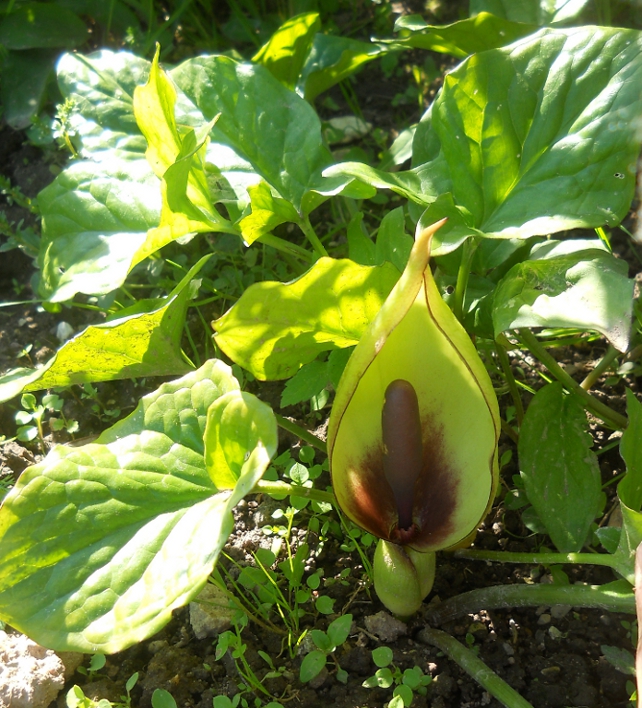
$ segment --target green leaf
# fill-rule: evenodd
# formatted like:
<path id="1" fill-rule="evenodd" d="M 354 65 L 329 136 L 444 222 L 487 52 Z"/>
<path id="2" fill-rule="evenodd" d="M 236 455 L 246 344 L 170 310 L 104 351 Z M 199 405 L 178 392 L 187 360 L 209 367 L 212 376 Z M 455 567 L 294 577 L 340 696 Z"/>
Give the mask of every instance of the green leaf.
<path id="1" fill-rule="evenodd" d="M 349 635 L 352 624 L 353 616 L 350 614 L 346 614 L 332 621 L 328 627 L 327 633 L 333 647 L 338 647 L 345 643 Z"/>
<path id="2" fill-rule="evenodd" d="M 281 25 L 266 44 L 253 56 L 252 61 L 263 65 L 287 88 L 294 89 L 304 64 L 307 55 L 312 45 L 315 34 L 322 28 L 318 13 L 311 12 L 297 15 L 291 18 Z"/>
<path id="3" fill-rule="evenodd" d="M 585 413 L 580 403 L 571 395 L 566 395 L 560 382 L 545 385 L 533 399 L 527 410 L 520 433 L 518 452 L 521 476 L 529 499 L 559 552 L 578 552 L 585 543 L 592 522 L 600 508 L 601 486 L 600 471 L 596 456 L 591 449 L 592 444 Z"/>
<path id="4" fill-rule="evenodd" d="M 392 699 L 388 704 L 388 708 L 404 708 L 404 706 L 410 706 L 414 697 L 411 689 L 403 685 L 399 685 L 394 690 Z"/>
<path id="5" fill-rule="evenodd" d="M 393 675 L 389 668 L 385 667 L 377 670 L 374 677 L 374 684 L 372 687 L 378 686 L 377 687 L 386 689 L 393 685 L 394 681 Z"/>
<path id="6" fill-rule="evenodd" d="M 208 409 L 207 420 L 204 438 L 205 448 L 205 463 L 213 483 L 219 490 L 234 489 L 240 478 L 248 477 L 254 479 L 253 469 L 265 470 L 276 451 L 278 444 L 277 423 L 272 409 L 252 394 L 234 390 L 218 398 Z"/>
<path id="7" fill-rule="evenodd" d="M 306 655 L 303 659 L 300 668 L 299 678 L 302 683 L 305 683 L 310 681 L 320 674 L 326 664 L 326 655 L 324 652 L 317 650 L 313 650 Z"/>
<path id="8" fill-rule="evenodd" d="M 189 284 L 210 257 L 206 255 L 194 266 L 167 297 L 138 302 L 135 306 L 120 311 L 115 318 L 98 325 L 91 325 L 63 345 L 45 365 L 38 369 L 18 369 L 0 377 L 0 401 L 8 400 L 24 390 L 30 391 L 82 383 L 149 376 L 174 375 L 184 373 L 190 369 L 181 353 L 181 340 L 187 305 L 190 295 Z"/>
<path id="9" fill-rule="evenodd" d="M 244 217 L 239 223 L 243 240 L 249 245 L 262 236 L 270 232 L 277 226 L 286 222 L 293 222 L 297 223 L 300 221 L 298 213 L 289 202 L 274 195 L 266 182 L 262 181 L 255 185 L 248 186 L 247 190 L 251 201 L 251 213 Z"/>
<path id="10" fill-rule="evenodd" d="M 38 202 L 43 215 L 43 233 L 39 261 L 42 272 L 39 294 L 55 302 L 71 299 L 77 292 L 103 294 L 112 291 L 123 282 L 130 268 L 133 255 L 145 240 L 147 230 L 158 223 L 160 211 L 159 183 L 144 157 L 146 145 L 133 116 L 133 93 L 135 86 L 146 78 L 150 63 L 129 54 L 103 51 L 84 57 L 80 55 L 63 55 L 58 66 L 58 78 L 63 95 L 72 100 L 80 113 L 74 113 L 72 119 L 80 144 L 80 154 L 88 159 L 73 163 L 62 172 L 53 183 L 39 194 Z"/>
<path id="11" fill-rule="evenodd" d="M 304 364 L 286 384 L 282 395 L 280 404 L 282 408 L 287 406 L 305 402 L 318 395 L 325 388 L 329 381 L 328 362 L 316 360 L 306 364 Z"/>
<path id="12" fill-rule="evenodd" d="M 400 32 L 400 38 L 391 41 L 396 46 L 425 49 L 432 51 L 447 53 L 459 58 L 463 58 L 473 53 L 504 46 L 522 37 L 532 34 L 538 28 L 533 24 L 525 24 L 511 21 L 487 12 L 482 12 L 473 17 L 443 26 L 430 26 L 418 15 L 404 15 L 399 17 L 395 24 L 395 31 Z"/>
<path id="13" fill-rule="evenodd" d="M 131 266 L 133 255 L 144 243 L 148 229 L 158 223 L 160 208 L 158 181 L 142 156 L 135 153 L 124 153 L 120 156 L 110 153 L 100 165 L 100 172 L 96 174 L 96 165 L 88 161 L 73 163 L 60 174 L 52 184 L 39 193 L 38 200 L 43 216 L 43 235 L 39 260 L 41 268 L 40 294 L 52 302 L 62 302 L 70 299 L 77 293 L 105 294 L 115 289 L 124 281 Z"/>
<path id="14" fill-rule="evenodd" d="M 627 388 L 627 413 L 629 424 L 623 434 L 620 445 L 620 453 L 626 463 L 627 473 L 619 484 L 617 489 L 622 515 L 622 531 L 620 536 L 619 545 L 615 555 L 617 562 L 616 570 L 628 580 L 631 584 L 635 584 L 635 552 L 642 539 L 642 462 L 639 442 L 642 438 L 642 405 L 631 390 Z"/>
<path id="15" fill-rule="evenodd" d="M 392 263 L 401 273 L 406 266 L 414 241 L 405 231 L 405 217 L 403 207 L 399 207 L 386 213 L 382 220 L 377 234 L 376 245 L 376 264 L 380 265 L 385 261 Z"/>
<path id="16" fill-rule="evenodd" d="M 268 281 L 255 284 L 248 288 L 234 306 L 222 317 L 213 323 L 217 345 L 236 363 L 244 367 L 260 380 L 289 378 L 304 364 L 314 360 L 320 352 L 355 345 L 389 293 L 400 274 L 390 263 L 377 267 L 360 266 L 347 259 L 320 258 L 303 276 L 287 284 Z"/>
<path id="17" fill-rule="evenodd" d="M 153 693 L 151 698 L 152 708 L 177 708 L 177 704 L 171 694 L 167 690 L 156 688 Z"/>
<path id="18" fill-rule="evenodd" d="M 626 649 L 602 644 L 600 648 L 604 656 L 609 662 L 613 666 L 622 673 L 635 676 L 635 658 L 631 652 Z"/>
<path id="19" fill-rule="evenodd" d="M 204 56 L 187 60 L 170 72 L 171 78 L 209 122 L 220 112 L 220 118 L 209 135 L 213 143 L 228 146 L 274 189 L 279 196 L 292 204 L 297 211 L 301 210 L 304 198 L 318 182 L 321 170 L 333 160 L 322 142 L 320 120 L 310 105 L 296 94 L 286 88 L 263 66 L 239 63 L 225 56 Z"/>
<path id="20" fill-rule="evenodd" d="M 0 86 L 0 100 L 3 110 L 3 119 L 15 130 L 19 130 L 29 127 L 32 118 L 39 112 L 43 99 L 49 78 L 52 74 L 55 55 L 54 51 L 44 49 L 40 50 L 35 49 L 30 51 L 7 51 L 6 55 L 1 62 L 2 74 L 2 82 Z"/>
<path id="21" fill-rule="evenodd" d="M 145 243 L 133 258 L 132 265 L 137 263 L 166 244 L 181 237 L 198 232 L 221 231 L 231 233 L 235 232 L 231 224 L 217 212 L 212 203 L 204 165 L 207 135 L 216 121 L 216 115 L 208 125 L 203 118 L 199 137 L 192 129 L 185 130 L 183 135 L 179 134 L 175 118 L 176 90 L 158 63 L 160 46 L 152 64 L 147 84 L 136 88 L 134 94 L 134 113 L 138 126 L 148 142 L 146 157 L 155 174 L 162 179 L 163 204 L 159 226 L 149 231 Z"/>
<path id="22" fill-rule="evenodd" d="M 385 646 L 380 646 L 373 650 L 372 651 L 372 657 L 374 662 L 377 667 L 382 668 L 388 666 L 392 662 L 393 656 L 393 652 L 389 647 Z"/>
<path id="23" fill-rule="evenodd" d="M 312 102 L 320 94 L 354 73 L 366 63 L 390 50 L 381 44 L 368 43 L 346 37 L 318 33 L 315 37 L 312 47 L 306 59 L 297 84 L 297 91 L 308 101 Z"/>
<path id="24" fill-rule="evenodd" d="M 128 52 L 115 52 L 108 50 L 101 50 L 86 56 L 79 54 L 64 54 L 57 64 L 57 78 L 63 97 L 73 99 L 77 111 L 74 115 L 74 128 L 78 130 L 83 154 L 99 153 L 108 148 L 138 152 L 143 156 L 146 149 L 146 143 L 137 126 L 133 111 L 133 98 L 135 87 L 147 81 L 151 64 L 148 60 L 135 56 Z"/>
<path id="25" fill-rule="evenodd" d="M 39 464 L 26 470 L 6 498 L 0 512 L 0 617 L 41 644 L 60 650 L 117 652 L 154 634 L 170 619 L 172 610 L 189 602 L 205 583 L 233 526 L 232 508 L 255 483 L 264 470 L 244 468 L 233 492 L 216 490 L 204 465 L 202 439 L 208 407 L 220 396 L 239 387 L 228 366 L 212 359 L 199 369 L 143 398 L 134 413 L 101 435 L 96 442 L 77 448 L 58 446 Z"/>
<path id="26" fill-rule="evenodd" d="M 361 212 L 356 212 L 352 217 L 347 228 L 347 237 L 350 259 L 362 265 L 371 266 L 377 265 L 376 250 L 375 244 L 368 235 L 363 224 L 363 216 L 365 215 Z"/>
<path id="27" fill-rule="evenodd" d="M 332 614 L 334 611 L 334 606 L 335 600 L 326 595 L 322 595 L 315 600 L 315 609 L 320 613 L 326 615 Z"/>
<path id="28" fill-rule="evenodd" d="M 21 5 L 0 19 L 0 43 L 10 50 L 22 50 L 38 48 L 70 48 L 78 46 L 88 39 L 88 29 L 84 22 L 74 13 L 69 10 L 54 3 L 29 2 Z"/>
<path id="29" fill-rule="evenodd" d="M 640 147 L 634 121 L 642 110 L 642 98 L 636 88 L 642 77 L 642 36 L 638 31 L 609 28 L 583 27 L 565 30 L 544 29 L 509 46 L 475 54 L 446 76 L 441 92 L 417 128 L 413 148 L 413 163 L 432 169 L 432 182 L 422 181 L 424 199 L 451 192 L 456 205 L 470 216 L 468 224 L 491 237 L 530 237 L 575 228 L 617 224 L 628 211 L 635 187 L 635 166 Z"/>
<path id="30" fill-rule="evenodd" d="M 495 293 L 492 316 L 495 336 L 506 330 L 522 327 L 565 327 L 599 331 L 620 351 L 626 351 L 629 344 L 631 324 L 634 281 L 627 277 L 628 265 L 604 250 L 598 241 L 577 244 L 573 241 L 548 241 L 534 247 L 529 259 L 514 266 L 500 282 Z"/>
<path id="31" fill-rule="evenodd" d="M 499 17 L 516 22 L 525 22 L 543 25 L 575 19 L 588 4 L 591 0 L 539 0 L 470 0 L 470 14 L 474 15 L 481 12 L 489 12 Z"/>

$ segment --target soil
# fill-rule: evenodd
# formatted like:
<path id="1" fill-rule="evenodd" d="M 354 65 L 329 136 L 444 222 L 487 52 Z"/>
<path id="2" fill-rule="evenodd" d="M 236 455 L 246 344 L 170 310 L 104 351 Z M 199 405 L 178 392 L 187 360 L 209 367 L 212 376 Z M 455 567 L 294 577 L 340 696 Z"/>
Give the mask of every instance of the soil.
<path id="1" fill-rule="evenodd" d="M 552 582 L 550 568 L 459 560 L 448 554 L 440 554 L 434 588 L 423 610 L 406 625 L 387 615 L 370 586 L 358 553 L 346 549 L 343 538 L 330 532 L 324 540 L 310 533 L 305 539 L 312 549 L 305 571 L 322 568 L 320 590 L 334 600 L 335 614 L 322 615 L 312 609 L 300 619 L 302 628 L 325 629 L 334 618 L 348 612 L 354 617 L 350 635 L 318 677 L 305 685 L 298 680 L 302 655 L 285 647 L 283 625 L 274 618 L 277 630 L 251 621 L 242 633 L 246 660 L 269 694 L 286 706 L 353 708 L 385 705 L 392 697 L 392 688 L 366 688 L 361 684 L 377 670 L 370 651 L 383 644 L 393 650 L 393 665 L 402 671 L 416 666 L 432 678 L 423 696 L 415 692 L 414 708 L 496 708 L 501 705 L 439 650 L 422 642 L 428 608 L 461 592 L 499 584 Z M 478 656 L 537 708 L 624 708 L 629 702 L 631 676 L 619 672 L 604 658 L 603 645 L 634 651 L 634 616 L 558 606 L 507 610 L 480 610 L 443 624 L 441 628 L 474 649 Z M 171 692 L 179 708 L 211 708 L 215 695 L 235 696 L 244 681 L 230 652 L 216 660 L 216 637 L 196 638 L 188 608 L 182 608 L 159 634 L 127 650 L 109 657 L 97 675 L 76 673 L 50 708 L 65 706 L 65 694 L 77 683 L 89 698 L 121 701 L 127 680 L 137 671 L 140 677 L 131 693 L 133 706 L 150 708 L 152 692 L 159 687 Z M 45 362 L 59 346 L 55 329 L 62 318 L 78 331 L 97 317 L 77 307 L 50 314 L 35 302 L 0 308 L 0 371 Z M 144 382 L 119 381 L 96 385 L 97 395 L 88 398 L 78 386 L 63 391 L 65 417 L 80 420 L 80 437 L 95 435 L 112 423 L 114 418 L 129 414 L 145 391 L 156 389 L 162 379 Z M 52 179 L 59 159 L 28 144 L 24 135 L 4 128 L 0 131 L 0 172 L 32 198 Z M 527 530 L 518 512 L 508 511 L 500 501 L 478 532 L 474 548 L 515 551 L 539 550 L 548 540 Z M 246 500 L 238 506 L 236 530 L 224 551 L 240 566 L 252 563 L 252 552 L 273 542 L 262 530 L 273 506 L 271 500 L 259 497 Z M 391 113 L 391 100 L 408 82 L 399 78 L 384 79 L 372 67 L 360 74 L 365 119 L 388 128 L 397 121 Z M 0 303 L 31 300 L 29 284 L 34 272 L 32 261 L 17 250 L 0 254 Z M 38 443 L 12 441 L 0 446 L 0 481 L 9 482 L 44 455 Z M 580 375 L 583 368 L 589 370 L 605 349 L 599 341 L 594 348 L 560 350 L 558 358 Z M 608 568 L 565 566 L 570 583 L 600 584 L 616 579 Z M 21 409 L 19 398 L 0 405 L 0 432 L 9 438 L 15 435 L 15 412 Z M 624 470 L 616 448 L 599 456 L 604 483 Z M 617 253 L 630 263 L 632 276 L 641 269 L 631 241 L 623 238 L 615 244 Z M 517 471 L 515 445 L 509 438 L 502 438 L 500 453 L 512 449 L 514 459 L 502 471 L 507 489 Z M 296 422 L 311 429 L 323 424 L 318 415 L 299 407 Z M 33 218 L 15 205 L 4 205 L 0 203 L 10 221 Z M 624 410 L 622 384 L 607 395 L 610 406 Z M 71 435 L 46 431 L 46 446 L 70 442 Z M 294 546 L 304 539 L 306 512 L 300 514 L 293 535 Z M 279 453 L 291 448 L 295 457 L 299 441 L 284 433 Z M 269 654 L 280 676 L 264 679 L 269 668 L 259 652 Z M 605 444 L 611 432 L 595 425 L 593 431 L 597 445 Z M 640 380 L 629 377 L 626 383 L 638 392 Z M 345 683 L 337 679 L 338 666 L 348 673 Z M 220 561 L 234 575 L 232 560 Z M 243 694 L 251 706 L 255 696 L 249 691 Z M 267 396 L 278 401 L 278 386 Z M 633 210 L 628 225 L 634 231 Z M 341 94 L 331 94 L 340 103 Z"/>

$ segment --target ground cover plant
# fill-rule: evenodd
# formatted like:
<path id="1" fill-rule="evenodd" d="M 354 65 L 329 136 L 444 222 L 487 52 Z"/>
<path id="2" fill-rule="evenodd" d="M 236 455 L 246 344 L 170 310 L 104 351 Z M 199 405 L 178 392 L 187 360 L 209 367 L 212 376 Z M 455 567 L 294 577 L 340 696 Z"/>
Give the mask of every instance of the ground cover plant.
<path id="1" fill-rule="evenodd" d="M 277 616 L 291 657 L 309 641 L 298 678 L 306 684 L 330 667 L 339 682 L 347 679 L 337 651 L 350 633 L 351 615 L 336 617 L 324 631 L 309 627 L 302 618 L 333 614 L 332 601 L 317 592 L 321 578 L 307 569 L 308 541 L 291 545 L 294 514 L 307 508 L 315 534 L 337 533 L 357 552 L 382 604 L 404 619 L 421 609 L 436 572 L 434 552 L 468 545 L 495 500 L 520 513 L 525 526 L 547 537 L 538 553 L 458 549 L 458 558 L 510 563 L 602 565 L 615 571 L 610 583 L 574 586 L 556 569 L 552 585 L 499 585 L 456 596 L 426 611 L 428 623 L 493 607 L 566 605 L 635 613 L 635 552 L 642 539 L 642 410 L 637 391 L 642 313 L 626 264 L 612 252 L 611 239 L 632 206 L 641 138 L 642 36 L 638 30 L 581 22 L 589 3 L 512 3 L 471 2 L 471 17 L 440 27 L 408 15 L 397 22 L 397 36 L 368 42 L 321 32 L 321 19 L 312 11 L 292 16 L 247 60 L 209 53 L 171 65 L 112 50 L 62 56 L 56 71 L 65 103 L 57 128 L 75 156 L 37 200 L 42 217 L 37 294 L 55 312 L 76 302 L 108 315 L 61 346 L 44 367 L 16 369 L 0 377 L 1 400 L 23 395 L 22 433 L 42 440 L 41 417 L 58 399 L 36 400 L 30 391 L 135 377 L 178 376 L 140 399 L 134 411 L 81 447 L 58 446 L 21 475 L 0 509 L 0 617 L 47 647 L 93 653 L 115 653 L 156 633 L 207 584 L 234 526 L 233 509 L 249 495 L 260 493 L 287 500 L 272 552 L 256 553 L 254 567 L 214 579 L 243 617 L 220 643 L 221 656 L 231 647 L 248 695 L 262 685 L 244 660 L 243 623 L 249 619 L 274 627 Z M 371 61 L 394 61 L 411 49 L 444 52 L 458 59 L 419 122 L 404 129 L 378 162 L 340 142 L 372 130 L 362 119 L 323 122 L 317 109 L 324 93 Z M 530 706 L 466 646 L 440 630 L 425 626 L 420 637 L 449 655 L 505 706 Z M 425 683 L 422 670 L 390 671 L 391 657 L 378 653 L 372 687 L 394 688 L 390 706 L 410 705 Z M 555 346 L 582 346 L 603 337 L 605 355 L 580 383 L 550 354 Z M 289 405 L 305 405 L 329 417 L 327 443 L 281 415 Z M 603 480 L 592 434 L 619 447 L 626 474 Z M 187 312 L 212 301 L 218 306 L 211 349 L 209 324 L 188 334 L 189 354 L 182 348 Z M 626 390 L 626 409 L 616 410 L 591 390 L 606 371 Z M 305 441 L 300 464 L 277 456 L 279 426 Z M 500 433 L 513 443 L 519 474 L 500 480 Z M 543 365 L 541 387 L 510 365 L 518 351 Z M 262 400 L 269 381 L 286 381 L 279 402 Z M 621 513 L 621 525 L 608 525 L 607 492 Z M 266 654 L 272 679 L 288 670 Z"/>

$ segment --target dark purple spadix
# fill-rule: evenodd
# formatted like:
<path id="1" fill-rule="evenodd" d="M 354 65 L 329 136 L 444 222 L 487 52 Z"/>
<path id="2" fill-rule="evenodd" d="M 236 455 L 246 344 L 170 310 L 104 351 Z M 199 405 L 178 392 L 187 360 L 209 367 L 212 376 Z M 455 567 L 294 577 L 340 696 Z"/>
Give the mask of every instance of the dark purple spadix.
<path id="1" fill-rule="evenodd" d="M 398 512 L 398 529 L 402 531 L 411 529 L 413 522 L 414 487 L 422 468 L 423 455 L 421 423 L 417 395 L 413 386 L 407 380 L 397 379 L 389 384 L 385 393 L 382 415 L 382 435 L 384 447 L 383 462 L 384 474 L 393 492 Z"/>

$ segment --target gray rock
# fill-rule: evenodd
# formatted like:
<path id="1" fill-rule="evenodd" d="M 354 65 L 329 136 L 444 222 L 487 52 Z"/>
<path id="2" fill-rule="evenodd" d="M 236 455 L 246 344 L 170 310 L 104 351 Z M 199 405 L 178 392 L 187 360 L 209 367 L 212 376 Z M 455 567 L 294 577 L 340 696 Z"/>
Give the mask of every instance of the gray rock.
<path id="1" fill-rule="evenodd" d="M 208 637 L 216 637 L 221 633 L 230 629 L 232 625 L 231 620 L 235 611 L 229 605 L 228 597 L 222 590 L 215 585 L 207 583 L 195 601 L 190 603 L 189 608 L 190 623 L 197 639 L 204 639 Z"/>
<path id="2" fill-rule="evenodd" d="M 407 627 L 405 623 L 395 618 L 384 611 L 380 611 L 379 613 L 366 617 L 365 620 L 366 629 L 384 642 L 395 642 L 399 637 L 407 634 Z"/>

